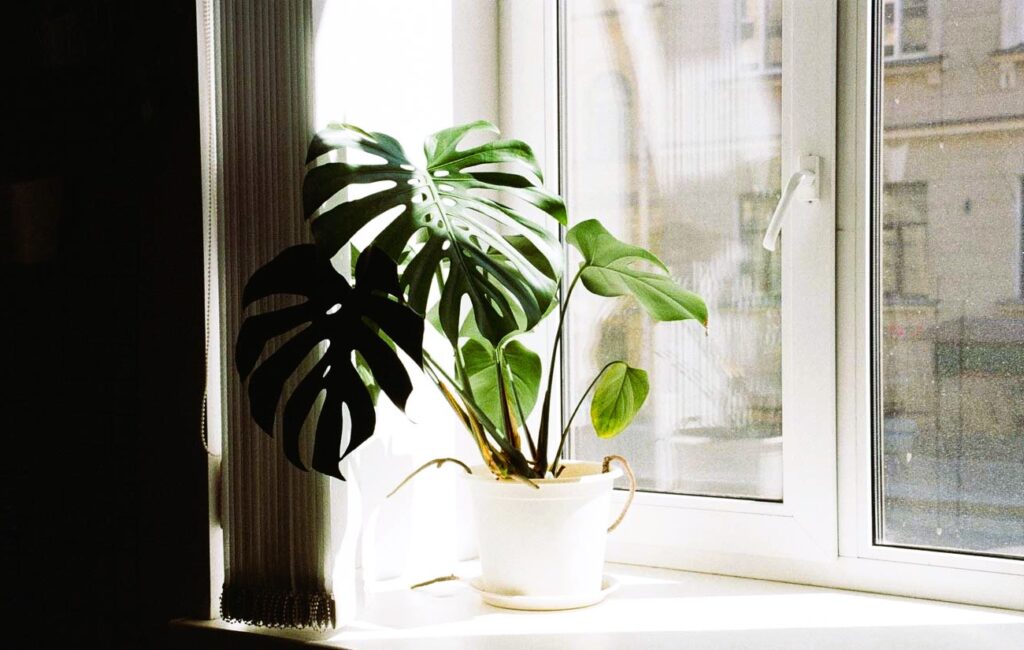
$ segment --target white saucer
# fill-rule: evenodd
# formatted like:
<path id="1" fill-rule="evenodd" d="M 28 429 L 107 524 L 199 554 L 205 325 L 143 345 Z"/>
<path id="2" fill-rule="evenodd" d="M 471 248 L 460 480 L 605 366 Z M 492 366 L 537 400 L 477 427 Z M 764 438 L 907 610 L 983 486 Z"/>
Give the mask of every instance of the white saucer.
<path id="1" fill-rule="evenodd" d="M 596 604 L 602 601 L 619 586 L 619 580 L 607 574 L 603 576 L 601 590 L 595 593 L 585 594 L 530 596 L 506 594 L 487 591 L 482 585 L 482 577 L 476 577 L 466 581 L 481 597 L 484 602 L 494 606 L 508 609 L 536 611 L 546 611 L 572 609 L 585 607 Z"/>

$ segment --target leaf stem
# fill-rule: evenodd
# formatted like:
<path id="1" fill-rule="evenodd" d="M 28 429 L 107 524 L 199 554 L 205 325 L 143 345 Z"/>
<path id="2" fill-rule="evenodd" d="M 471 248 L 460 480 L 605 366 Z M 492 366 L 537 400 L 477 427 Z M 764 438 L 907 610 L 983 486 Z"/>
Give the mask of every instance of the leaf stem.
<path id="1" fill-rule="evenodd" d="M 464 360 L 462 358 L 461 351 L 458 345 L 452 345 L 455 377 L 459 382 L 460 386 L 465 385 L 466 379 Z M 434 269 L 435 281 L 439 291 L 442 291 L 444 286 L 444 277 L 440 265 Z"/>
<path id="2" fill-rule="evenodd" d="M 513 400 L 515 404 L 519 417 L 519 421 L 523 430 L 523 437 L 526 438 L 532 459 L 536 460 L 537 454 L 537 449 L 527 422 L 527 417 L 523 409 L 515 383 L 511 368 L 508 368 L 509 372 L 509 378 L 508 385 L 510 386 Z"/>
<path id="3" fill-rule="evenodd" d="M 495 349 L 495 358 L 496 386 L 498 393 L 498 404 L 501 416 L 501 423 L 504 432 L 511 445 L 518 450 L 520 446 L 519 435 L 514 421 L 511 414 L 506 383 L 502 366 L 502 356 L 499 349 Z"/>
<path id="4" fill-rule="evenodd" d="M 446 463 L 453 463 L 462 467 L 468 474 L 472 474 L 472 470 L 463 462 L 454 458 L 445 457 L 443 458 L 436 458 L 426 462 L 402 480 L 392 491 L 387 494 L 385 498 L 389 498 L 399 491 L 403 487 L 413 478 L 422 471 L 433 465 L 439 468 Z"/>
<path id="5" fill-rule="evenodd" d="M 429 580 L 414 584 L 409 587 L 410 590 L 419 588 L 442 582 L 460 580 L 458 576 L 452 574 L 450 575 L 437 577 Z"/>
<path id="6" fill-rule="evenodd" d="M 547 473 L 547 456 L 549 424 L 554 373 L 557 356 L 558 347 L 561 340 L 570 298 L 581 276 L 582 268 L 575 273 L 560 307 L 558 326 L 552 348 L 549 369 L 548 380 L 541 412 L 541 417 L 536 448 L 538 452 L 535 456 L 535 469 L 542 477 Z"/>
<path id="7" fill-rule="evenodd" d="M 552 462 L 552 471 L 557 473 L 563 450 L 570 428 L 572 422 L 587 396 L 594 387 L 602 375 L 613 365 L 621 362 L 617 361 L 613 361 L 608 363 L 599 371 L 590 384 L 581 396 L 572 413 L 566 422 L 561 434 L 559 446 Z"/>
<path id="8" fill-rule="evenodd" d="M 466 406 L 477 418 L 485 429 L 497 438 L 495 426 L 476 404 L 466 393 L 461 384 L 453 379 L 440 365 L 431 355 L 424 350 L 423 359 L 428 363 L 430 372 L 439 374 L 450 383 L 455 392 L 462 398 Z"/>
<path id="9" fill-rule="evenodd" d="M 425 350 L 423 359 L 428 365 L 431 372 L 438 373 L 451 383 L 452 387 L 463 400 L 467 408 L 475 417 L 485 431 L 491 435 L 502 451 L 507 462 L 515 471 L 521 473 L 524 477 L 530 474 L 530 465 L 521 451 L 513 447 L 510 440 L 498 429 L 475 403 L 465 392 Z"/>

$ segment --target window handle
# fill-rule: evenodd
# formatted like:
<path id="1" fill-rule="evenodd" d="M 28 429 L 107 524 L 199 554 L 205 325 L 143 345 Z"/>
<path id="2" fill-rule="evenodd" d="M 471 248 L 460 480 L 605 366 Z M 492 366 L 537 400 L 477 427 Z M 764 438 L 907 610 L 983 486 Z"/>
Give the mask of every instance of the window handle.
<path id="1" fill-rule="evenodd" d="M 774 251 L 776 247 L 776 242 L 782 227 L 782 222 L 791 202 L 795 198 L 800 201 L 811 202 L 819 199 L 818 177 L 820 169 L 820 156 L 807 155 L 800 158 L 801 168 L 791 176 L 782 194 L 778 204 L 771 218 L 763 240 L 763 247 L 770 251 Z"/>

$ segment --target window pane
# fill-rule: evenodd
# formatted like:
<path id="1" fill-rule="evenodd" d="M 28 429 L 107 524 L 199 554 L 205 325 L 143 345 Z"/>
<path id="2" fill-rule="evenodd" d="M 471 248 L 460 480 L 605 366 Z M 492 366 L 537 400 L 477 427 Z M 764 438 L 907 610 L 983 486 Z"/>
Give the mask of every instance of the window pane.
<path id="1" fill-rule="evenodd" d="M 1024 111 L 1024 87 L 1000 88 L 997 71 L 988 58 L 1000 28 L 998 3 L 988 3 L 969 16 L 934 15 L 943 5 L 916 0 L 904 0 L 902 30 L 904 52 L 927 42 L 927 20 L 940 20 L 945 42 L 950 43 L 941 72 L 889 74 L 884 76 L 882 166 L 876 181 L 881 188 L 880 245 L 874 252 L 881 277 L 880 358 L 874 374 L 882 393 L 880 432 L 875 457 L 881 479 L 876 487 L 877 543 L 1024 558 L 1024 213 L 1024 134 L 1018 122 Z M 882 15 L 883 30 L 890 29 L 889 6 Z"/>
<path id="2" fill-rule="evenodd" d="M 569 404 L 574 405 L 599 369 L 609 360 L 622 359 L 649 372 L 651 385 L 648 402 L 630 428 L 612 440 L 597 440 L 585 416 L 574 422 L 575 455 L 590 459 L 618 452 L 631 460 L 642 489 L 777 500 L 782 498 L 780 329 L 781 251 L 770 255 L 759 243 L 779 195 L 780 74 L 750 74 L 780 63 L 781 3 L 680 1 L 659 3 L 579 0 L 565 3 L 567 193 L 574 220 L 599 217 L 618 237 L 650 248 L 666 262 L 677 281 L 707 298 L 710 312 L 709 334 L 693 323 L 654 323 L 633 301 L 600 299 L 580 291 L 572 297 L 567 338 Z"/>

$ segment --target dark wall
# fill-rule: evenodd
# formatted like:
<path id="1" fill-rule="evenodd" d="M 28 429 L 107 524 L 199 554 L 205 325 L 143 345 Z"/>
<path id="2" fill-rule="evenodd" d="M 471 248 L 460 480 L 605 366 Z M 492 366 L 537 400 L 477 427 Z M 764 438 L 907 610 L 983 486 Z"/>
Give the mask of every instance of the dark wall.
<path id="1" fill-rule="evenodd" d="M 203 250 L 197 93 L 195 6 L 193 1 L 73 0 L 64 2 L 35 0 L 5 4 L 0 25 L 0 288 L 2 477 L 0 481 L 0 579 L 4 617 L 47 647 L 57 640 L 73 647 L 155 647 L 167 619 L 205 614 L 207 606 L 206 493 L 204 453 L 199 442 L 203 355 Z"/>

